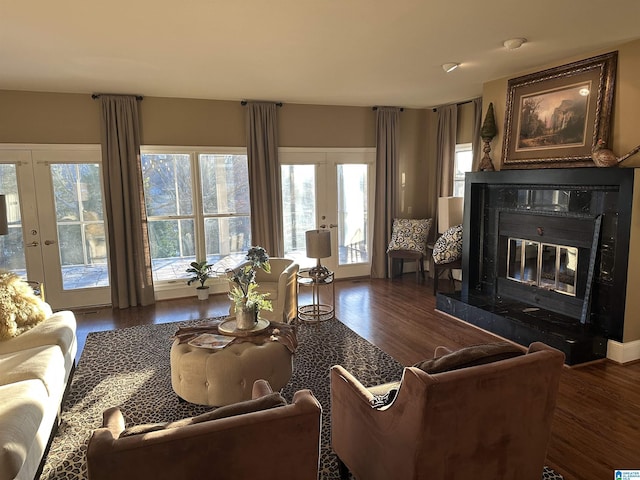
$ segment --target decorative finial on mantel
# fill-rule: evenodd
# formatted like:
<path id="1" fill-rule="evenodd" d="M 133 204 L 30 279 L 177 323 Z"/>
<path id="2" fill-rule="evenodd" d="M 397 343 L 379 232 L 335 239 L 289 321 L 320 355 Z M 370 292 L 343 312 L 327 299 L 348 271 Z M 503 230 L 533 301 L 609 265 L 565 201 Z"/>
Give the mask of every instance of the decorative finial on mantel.
<path id="1" fill-rule="evenodd" d="M 483 151 L 484 155 L 481 160 L 479 167 L 480 171 L 495 171 L 495 169 L 489 154 L 491 150 L 490 143 L 497 133 L 494 111 L 493 107 L 493 103 L 490 103 L 487 110 L 483 124 L 480 131 L 480 135 L 484 143 Z"/>

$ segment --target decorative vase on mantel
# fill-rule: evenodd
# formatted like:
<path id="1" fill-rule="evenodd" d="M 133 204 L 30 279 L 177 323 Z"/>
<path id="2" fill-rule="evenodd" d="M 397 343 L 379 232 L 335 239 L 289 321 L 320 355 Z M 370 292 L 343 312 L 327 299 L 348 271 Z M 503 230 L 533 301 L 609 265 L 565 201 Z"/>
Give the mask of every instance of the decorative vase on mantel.
<path id="1" fill-rule="evenodd" d="M 250 330 L 257 326 L 258 318 L 258 309 L 249 307 L 236 307 L 235 315 L 236 317 L 236 328 L 239 330 Z"/>

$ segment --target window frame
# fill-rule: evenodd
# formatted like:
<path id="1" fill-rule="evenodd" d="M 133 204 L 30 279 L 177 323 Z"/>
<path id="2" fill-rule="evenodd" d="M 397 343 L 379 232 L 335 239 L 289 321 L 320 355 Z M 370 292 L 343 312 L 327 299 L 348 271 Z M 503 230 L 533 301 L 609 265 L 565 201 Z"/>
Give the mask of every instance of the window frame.
<path id="1" fill-rule="evenodd" d="M 194 220 L 194 249 L 196 258 L 205 258 L 206 252 L 205 229 L 205 218 L 229 218 L 230 214 L 204 214 L 200 165 L 199 159 L 201 155 L 235 155 L 247 157 L 247 149 L 243 147 L 197 147 L 175 146 L 144 145 L 140 147 L 141 162 L 143 155 L 188 155 L 191 168 L 191 185 L 193 196 L 192 214 L 188 215 L 183 214 L 175 215 L 147 215 L 147 221 L 178 220 Z M 193 294 L 193 286 L 186 286 L 186 280 L 188 276 L 185 271 L 183 276 L 170 279 L 154 280 L 154 287 L 157 298 L 175 298 L 175 295 L 167 295 L 169 290 L 174 292 L 179 291 L 189 295 Z M 225 275 L 214 275 L 208 283 L 214 293 L 226 292 L 228 287 Z M 249 221 L 252 215 L 249 211 Z M 188 266 L 185 262 L 185 270 Z"/>

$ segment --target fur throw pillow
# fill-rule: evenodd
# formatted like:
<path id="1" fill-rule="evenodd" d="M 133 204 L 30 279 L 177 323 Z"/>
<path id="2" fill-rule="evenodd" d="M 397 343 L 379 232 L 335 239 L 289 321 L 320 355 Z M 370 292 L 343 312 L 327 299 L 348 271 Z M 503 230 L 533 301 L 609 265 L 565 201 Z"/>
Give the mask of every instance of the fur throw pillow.
<path id="1" fill-rule="evenodd" d="M 4 340 L 15 337 L 32 328 L 46 319 L 48 313 L 44 302 L 34 294 L 30 286 L 16 275 L 10 272 L 0 272 L 0 340 Z"/>

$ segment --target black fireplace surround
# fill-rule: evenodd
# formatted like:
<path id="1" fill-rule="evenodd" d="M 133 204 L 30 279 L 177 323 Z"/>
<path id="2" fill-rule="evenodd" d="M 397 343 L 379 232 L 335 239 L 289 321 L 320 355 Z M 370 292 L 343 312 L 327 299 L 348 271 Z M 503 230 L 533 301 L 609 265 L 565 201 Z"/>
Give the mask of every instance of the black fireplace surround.
<path id="1" fill-rule="evenodd" d="M 622 341 L 633 192 L 634 170 L 622 168 L 576 168 L 572 169 L 547 169 L 468 173 L 466 177 L 461 291 L 450 294 L 437 293 L 437 309 L 523 345 L 539 340 L 563 351 L 570 365 L 606 357 L 607 339 Z"/>

